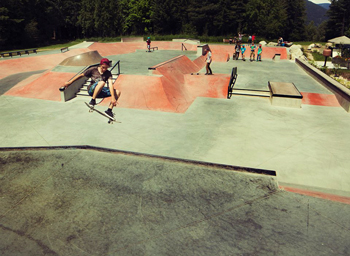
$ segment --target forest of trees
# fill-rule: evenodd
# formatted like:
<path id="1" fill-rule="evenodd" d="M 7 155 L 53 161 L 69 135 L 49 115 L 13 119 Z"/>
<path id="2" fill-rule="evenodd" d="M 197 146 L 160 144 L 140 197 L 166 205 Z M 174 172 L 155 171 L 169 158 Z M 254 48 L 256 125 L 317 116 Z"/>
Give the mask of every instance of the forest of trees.
<path id="1" fill-rule="evenodd" d="M 275 39 L 282 35 L 285 40 L 304 40 L 314 27 L 308 27 L 305 23 L 305 0 L 166 0 L 30 0 L 8 0 L 1 3 L 0 10 L 0 49 L 12 49 L 18 47 L 34 47 L 40 44 L 48 43 L 54 38 L 58 40 L 72 40 L 80 38 L 103 37 L 113 37 L 129 35 L 188 35 L 192 37 L 201 36 L 234 36 L 240 31 L 246 34 L 254 33 L 268 39 Z M 322 26 L 326 37 L 331 37 L 349 34 L 350 12 L 349 0 L 331 0 L 328 23 Z"/>

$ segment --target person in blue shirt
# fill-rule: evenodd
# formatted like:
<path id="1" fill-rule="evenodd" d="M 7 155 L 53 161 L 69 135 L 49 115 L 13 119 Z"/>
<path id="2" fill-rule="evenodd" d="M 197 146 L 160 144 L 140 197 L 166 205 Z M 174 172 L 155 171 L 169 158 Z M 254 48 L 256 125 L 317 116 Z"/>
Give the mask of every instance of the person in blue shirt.
<path id="1" fill-rule="evenodd" d="M 261 61 L 262 47 L 260 44 L 257 52 L 257 61 Z"/>
<path id="2" fill-rule="evenodd" d="M 253 42 L 250 48 L 251 50 L 250 57 L 250 61 L 254 61 L 255 59 L 255 51 L 256 47 Z"/>
<path id="3" fill-rule="evenodd" d="M 246 49 L 244 43 L 241 48 L 241 50 L 242 60 L 245 61 L 245 53 Z"/>

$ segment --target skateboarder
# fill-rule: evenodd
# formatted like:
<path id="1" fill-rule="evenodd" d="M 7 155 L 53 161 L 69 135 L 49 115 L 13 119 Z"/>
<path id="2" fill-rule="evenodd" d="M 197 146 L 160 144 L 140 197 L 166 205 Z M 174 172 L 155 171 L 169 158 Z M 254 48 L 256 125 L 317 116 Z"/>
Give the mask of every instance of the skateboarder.
<path id="1" fill-rule="evenodd" d="M 206 61 L 206 74 L 204 75 L 212 75 L 212 71 L 210 67 L 210 65 L 212 61 L 212 54 L 210 49 L 208 49 L 208 51 Z"/>
<path id="2" fill-rule="evenodd" d="M 113 114 L 112 110 L 114 106 L 116 106 L 118 100 L 121 94 L 121 92 L 113 88 L 112 74 L 108 69 L 110 66 L 110 62 L 106 57 L 100 60 L 100 65 L 97 67 L 92 67 L 85 71 L 84 73 L 77 76 L 70 81 L 65 83 L 65 87 L 67 87 L 74 82 L 82 77 L 91 78 L 91 82 L 87 89 L 90 96 L 92 96 L 91 100 L 89 104 L 92 106 L 96 105 L 96 98 L 98 97 L 100 98 L 111 97 L 111 101 L 109 106 L 105 113 L 113 118 Z M 108 87 L 105 87 L 106 82 L 108 85 Z"/>
<path id="3" fill-rule="evenodd" d="M 149 53 L 150 51 L 150 47 L 151 41 L 150 37 L 148 37 L 146 43 L 147 43 L 147 47 Z"/>

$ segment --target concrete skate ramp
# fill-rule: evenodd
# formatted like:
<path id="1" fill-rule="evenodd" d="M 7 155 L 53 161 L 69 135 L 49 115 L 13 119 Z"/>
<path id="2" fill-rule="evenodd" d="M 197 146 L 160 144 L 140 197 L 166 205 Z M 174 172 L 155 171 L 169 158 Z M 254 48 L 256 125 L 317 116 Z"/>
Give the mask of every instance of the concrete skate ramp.
<path id="1" fill-rule="evenodd" d="M 100 62 L 100 61 L 103 57 L 100 55 L 98 51 L 91 51 L 89 52 L 88 52 L 80 54 L 73 56 L 70 57 L 61 62 L 59 65 L 64 66 L 87 66 L 95 64 Z"/>
<path id="2" fill-rule="evenodd" d="M 184 113 L 197 97 L 226 98 L 227 92 L 227 88 L 229 81 L 229 75 L 200 76 L 192 75 L 190 73 L 197 73 L 205 65 L 204 56 L 199 57 L 196 61 L 191 61 L 187 56 L 181 55 L 158 65 L 151 67 L 153 74 L 158 76 L 148 76 L 120 75 L 115 86 L 122 92 L 122 96 L 119 102 L 121 107 L 170 112 Z M 107 105 L 109 101 L 107 99 L 103 104 Z"/>
<path id="3" fill-rule="evenodd" d="M 5 77 L 11 75 L 19 73 L 36 71 L 46 69 L 52 69 L 61 62 L 68 57 L 83 53 L 89 51 L 89 49 L 74 49 L 64 53 L 44 55 L 35 55 L 28 57 L 8 59 L 0 61 L 0 68 L 2 75 L 6 74 Z"/>
<path id="4" fill-rule="evenodd" d="M 72 78 L 75 75 L 71 73 L 52 72 L 48 71 L 43 74 L 34 75 L 20 82 L 12 88 L 5 93 L 5 95 L 20 97 L 39 99 L 49 100 L 56 101 L 61 101 L 61 97 L 59 92 L 59 88 L 63 85 L 64 82 Z"/>
<path id="5" fill-rule="evenodd" d="M 4 94 L 5 93 L 12 88 L 12 87 L 21 82 L 28 79 L 30 77 L 32 77 L 38 74 L 45 72 L 45 70 L 37 70 L 39 71 L 25 72 L 8 76 L 2 79 L 0 79 L 0 95 Z"/>
<path id="6" fill-rule="evenodd" d="M 22 150 L 0 150 L 0 186 L 1 190 L 0 211 L 0 250 L 3 255 L 193 255 L 194 250 L 198 255 L 255 255 L 259 252 L 268 252 L 274 255 L 345 255 L 348 250 L 349 222 L 350 206 L 333 202 L 299 195 L 279 190 L 275 178 L 271 176 L 253 174 L 248 171 L 267 173 L 262 170 L 187 161 L 86 147 L 76 148 L 62 148 Z"/>

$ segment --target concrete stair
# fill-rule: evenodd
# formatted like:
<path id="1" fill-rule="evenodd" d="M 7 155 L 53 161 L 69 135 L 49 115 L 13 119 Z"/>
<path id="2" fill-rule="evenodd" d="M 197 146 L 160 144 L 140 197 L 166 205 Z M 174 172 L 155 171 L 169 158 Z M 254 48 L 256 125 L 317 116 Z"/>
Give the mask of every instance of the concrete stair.
<path id="1" fill-rule="evenodd" d="M 91 79 L 90 77 L 83 85 L 76 94 L 77 99 L 78 98 L 82 98 L 91 97 L 88 93 L 87 88 L 90 83 Z M 114 84 L 118 77 L 118 74 L 112 74 L 113 76 L 113 80 L 112 78 L 113 84 Z"/>
<path id="2" fill-rule="evenodd" d="M 271 95 L 270 91 L 268 90 L 260 90 L 242 89 L 233 89 L 232 91 L 232 95 L 250 96 L 261 97 L 270 97 Z"/>

